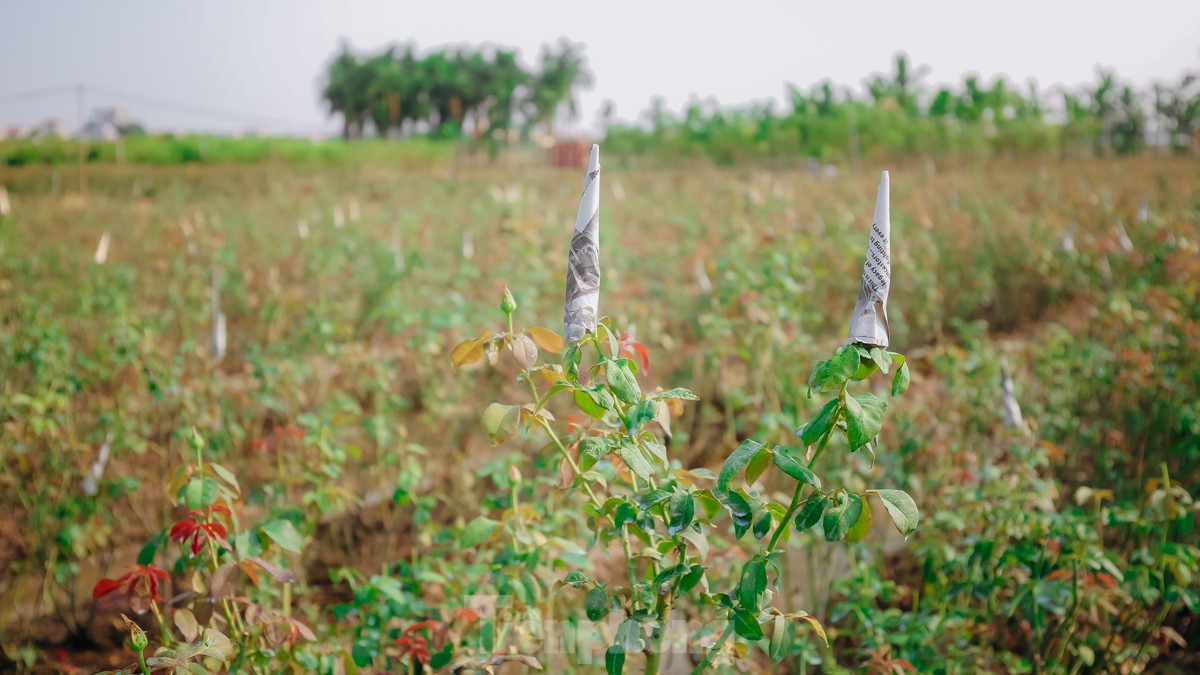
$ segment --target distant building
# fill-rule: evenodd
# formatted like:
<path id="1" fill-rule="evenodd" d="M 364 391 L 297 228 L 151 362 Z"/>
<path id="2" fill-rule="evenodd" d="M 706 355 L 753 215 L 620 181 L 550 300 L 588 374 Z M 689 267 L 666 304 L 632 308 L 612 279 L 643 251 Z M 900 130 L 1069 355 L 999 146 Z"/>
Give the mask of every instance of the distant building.
<path id="1" fill-rule="evenodd" d="M 134 121 L 126 109 L 120 107 L 96 108 L 83 128 L 82 136 L 87 139 L 112 141 L 120 137 L 143 132 L 141 125 Z"/>
<path id="2" fill-rule="evenodd" d="M 67 138 L 70 134 L 69 129 L 65 121 L 58 119 L 47 119 L 28 130 L 27 136 L 47 138 Z"/>
<path id="3" fill-rule="evenodd" d="M 0 140 L 14 140 L 24 138 L 29 132 L 28 128 L 22 125 L 0 125 Z"/>

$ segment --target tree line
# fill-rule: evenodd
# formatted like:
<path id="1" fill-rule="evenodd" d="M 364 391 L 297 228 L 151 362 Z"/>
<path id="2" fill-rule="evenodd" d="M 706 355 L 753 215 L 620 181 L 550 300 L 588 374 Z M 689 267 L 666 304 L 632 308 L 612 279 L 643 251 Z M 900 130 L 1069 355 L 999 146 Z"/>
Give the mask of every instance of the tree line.
<path id="1" fill-rule="evenodd" d="M 636 123 L 617 122 L 610 102 L 600 112 L 609 151 L 674 158 L 702 157 L 722 164 L 763 157 L 809 157 L 823 161 L 856 161 L 863 156 L 948 155 L 979 157 L 1037 154 L 1086 155 L 1134 154 L 1149 144 L 1183 154 L 1191 151 L 1200 128 L 1200 78 L 1190 73 L 1173 83 L 1140 90 L 1104 69 L 1091 86 L 1040 91 L 1033 83 L 1020 88 L 1001 76 L 988 81 L 970 74 L 955 86 L 927 87 L 928 67 L 913 67 L 907 55 L 899 53 L 887 73 L 870 75 L 859 90 L 826 80 L 806 89 L 788 83 L 785 105 L 769 101 L 736 108 L 726 107 L 711 99 L 691 102 L 680 115 L 670 112 L 658 98 Z M 495 144 L 513 131 L 526 132 L 538 128 L 550 134 L 560 113 L 577 118 L 576 89 L 592 82 L 582 47 L 565 40 L 542 49 L 536 68 L 523 67 L 515 51 L 501 47 L 441 49 L 422 54 L 411 44 L 390 47 L 374 55 L 358 56 L 345 44 L 329 65 L 323 96 L 331 112 L 343 116 L 343 137 L 425 135 L 437 138 L 468 136 Z"/>
<path id="2" fill-rule="evenodd" d="M 805 157 L 831 162 L 856 161 L 862 157 L 945 156 L 970 158 L 1037 155 L 1098 156 L 1141 153 L 1147 146 L 1184 155 L 1194 149 L 1200 129 L 1200 79 L 1194 74 L 1183 75 L 1175 84 L 1159 84 L 1142 91 L 1102 69 L 1093 85 L 1042 91 L 1032 84 L 1020 89 L 1002 76 L 987 82 L 976 75 L 966 75 L 958 86 L 926 87 L 923 81 L 929 69 L 913 67 L 905 54 L 897 54 L 889 73 L 870 75 L 861 91 L 824 81 L 805 89 L 789 83 L 784 107 L 770 101 L 737 108 L 722 107 L 715 100 L 692 101 L 679 116 L 668 111 L 661 100 L 655 100 L 638 124 L 624 124 L 605 118 L 606 148 L 611 152 L 655 155 L 672 159 L 696 157 L 727 164 L 754 158 Z"/>
<path id="3" fill-rule="evenodd" d="M 344 44 L 327 69 L 322 96 L 332 113 L 343 117 L 342 137 L 349 140 L 371 133 L 381 137 L 418 134 L 452 138 L 468 134 L 477 139 L 499 139 L 512 130 L 527 132 L 539 126 L 551 134 L 555 119 L 562 111 L 572 118 L 578 115 L 575 89 L 592 81 L 580 46 L 561 39 L 556 45 L 545 45 L 535 69 L 527 69 L 519 60 L 515 51 L 501 47 L 462 47 L 439 49 L 421 55 L 414 43 L 392 46 L 374 55 L 360 56 Z"/>

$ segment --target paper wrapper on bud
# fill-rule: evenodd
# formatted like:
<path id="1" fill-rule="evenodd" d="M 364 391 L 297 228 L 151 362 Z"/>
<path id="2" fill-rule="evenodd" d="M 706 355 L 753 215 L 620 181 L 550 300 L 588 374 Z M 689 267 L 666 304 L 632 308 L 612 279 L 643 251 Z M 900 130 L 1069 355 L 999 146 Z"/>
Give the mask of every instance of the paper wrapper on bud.
<path id="1" fill-rule="evenodd" d="M 597 326 L 600 283 L 599 238 L 599 199 L 600 179 L 599 146 L 593 145 L 590 156 L 569 255 L 564 316 L 564 336 L 568 343 L 577 341 L 587 333 L 594 332 Z"/>
<path id="2" fill-rule="evenodd" d="M 886 312 L 886 306 L 890 285 L 891 262 L 890 257 L 890 223 L 889 174 L 885 171 L 882 175 L 878 191 L 873 222 L 864 266 L 860 290 L 850 325 L 848 344 L 857 343 L 885 348 L 889 346 L 890 333 Z"/>

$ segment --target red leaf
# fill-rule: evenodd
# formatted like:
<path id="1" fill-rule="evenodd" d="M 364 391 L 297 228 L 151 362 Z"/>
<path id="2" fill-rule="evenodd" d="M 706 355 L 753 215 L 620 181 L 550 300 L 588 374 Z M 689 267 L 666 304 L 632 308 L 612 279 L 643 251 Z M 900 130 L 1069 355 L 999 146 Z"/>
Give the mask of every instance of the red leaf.
<path id="1" fill-rule="evenodd" d="M 106 579 L 99 580 L 93 590 L 93 599 L 97 600 L 121 588 L 124 584 L 124 578 L 118 579 Z"/>

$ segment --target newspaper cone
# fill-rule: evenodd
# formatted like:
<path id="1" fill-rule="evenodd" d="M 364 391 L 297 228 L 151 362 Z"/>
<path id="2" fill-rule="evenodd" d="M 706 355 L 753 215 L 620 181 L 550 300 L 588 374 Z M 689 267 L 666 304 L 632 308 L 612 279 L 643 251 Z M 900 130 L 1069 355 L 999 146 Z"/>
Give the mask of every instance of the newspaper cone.
<path id="1" fill-rule="evenodd" d="M 881 176 L 868 248 L 865 260 L 860 290 L 850 325 L 848 344 L 861 344 L 887 348 L 890 341 L 890 332 L 886 312 L 886 307 L 890 286 L 891 263 L 890 255 L 890 185 L 888 172 L 884 171 Z"/>
<path id="2" fill-rule="evenodd" d="M 598 317 L 598 304 L 600 285 L 599 236 L 599 199 L 600 179 L 599 146 L 594 144 L 591 150 L 568 259 L 564 313 L 564 335 L 567 342 L 572 343 L 582 338 L 584 334 L 595 331 Z"/>
<path id="3" fill-rule="evenodd" d="M 0 185 L 0 217 L 5 217 L 11 214 L 11 205 L 8 192 L 4 186 Z"/>
<path id="4" fill-rule="evenodd" d="M 110 241 L 110 236 L 108 232 L 104 232 L 100 240 L 94 256 L 94 260 L 96 264 L 101 265 L 105 264 L 108 256 Z"/>
<path id="5" fill-rule="evenodd" d="M 1005 425 L 1009 427 L 1024 430 L 1026 426 L 1019 404 L 1015 396 L 1015 390 L 1013 380 L 1009 370 L 1007 358 L 1001 358 L 1001 369 L 1003 380 L 1003 397 L 1004 419 Z"/>

